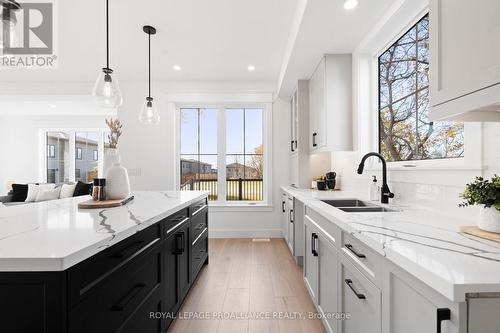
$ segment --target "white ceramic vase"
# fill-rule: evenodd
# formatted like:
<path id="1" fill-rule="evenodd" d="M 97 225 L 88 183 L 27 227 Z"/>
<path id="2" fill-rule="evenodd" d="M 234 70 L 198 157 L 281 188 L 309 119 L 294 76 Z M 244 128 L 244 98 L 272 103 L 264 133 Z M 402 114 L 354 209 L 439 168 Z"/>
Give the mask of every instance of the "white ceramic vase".
<path id="1" fill-rule="evenodd" d="M 478 228 L 485 231 L 497 233 L 500 233 L 500 211 L 493 207 L 487 208 L 483 206 L 480 208 L 478 224 Z"/>
<path id="2" fill-rule="evenodd" d="M 105 174 L 106 176 L 106 189 L 107 199 L 124 199 L 130 197 L 131 194 L 129 177 L 126 168 L 120 164 L 120 155 L 116 154 L 117 157 L 114 164 L 108 168 Z"/>
<path id="3" fill-rule="evenodd" d="M 107 172 L 107 170 L 111 167 L 116 163 L 120 163 L 120 156 L 116 148 L 107 148 L 105 152 L 103 162 L 103 175 L 106 176 Z"/>

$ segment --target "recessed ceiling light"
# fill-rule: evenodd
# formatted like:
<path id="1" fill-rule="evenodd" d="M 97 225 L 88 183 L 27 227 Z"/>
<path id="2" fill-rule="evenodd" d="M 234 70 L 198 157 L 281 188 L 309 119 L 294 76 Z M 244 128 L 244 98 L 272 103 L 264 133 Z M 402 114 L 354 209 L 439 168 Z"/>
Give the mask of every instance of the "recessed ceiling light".
<path id="1" fill-rule="evenodd" d="M 182 69 L 180 65 L 175 65 L 172 67 L 174 69 L 172 70 L 179 71 Z"/>
<path id="2" fill-rule="evenodd" d="M 254 65 L 250 65 L 247 67 L 248 71 L 255 71 L 256 67 Z"/>
<path id="3" fill-rule="evenodd" d="M 358 0 L 347 0 L 344 4 L 344 9 L 347 10 L 351 10 L 358 6 Z"/>
<path id="4" fill-rule="evenodd" d="M 52 109 L 58 108 L 57 107 L 57 105 L 53 104 L 51 104 L 48 106 Z"/>

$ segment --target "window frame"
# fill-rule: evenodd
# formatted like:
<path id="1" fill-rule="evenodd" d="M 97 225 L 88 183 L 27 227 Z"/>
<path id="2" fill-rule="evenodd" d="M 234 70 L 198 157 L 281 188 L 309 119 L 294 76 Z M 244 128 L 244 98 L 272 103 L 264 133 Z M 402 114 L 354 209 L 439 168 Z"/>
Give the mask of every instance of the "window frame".
<path id="1" fill-rule="evenodd" d="M 92 160 L 95 161 L 99 161 L 99 154 L 98 150 L 94 150 L 96 149 L 92 150 Z M 104 136 L 104 133 L 103 134 Z"/>
<path id="2" fill-rule="evenodd" d="M 76 147 L 75 150 L 75 159 L 79 160 L 83 160 L 83 151 L 81 147 Z"/>
<path id="3" fill-rule="evenodd" d="M 98 152 L 98 157 L 102 157 L 97 160 L 98 164 L 98 174 L 100 177 L 103 173 L 104 140 L 104 135 L 110 130 L 106 127 L 98 128 L 78 128 L 56 127 L 54 128 L 39 128 L 39 135 L 38 166 L 39 174 L 38 178 L 44 182 L 48 182 L 47 167 L 48 150 L 41 147 L 48 147 L 47 136 L 47 132 L 63 132 L 69 135 L 69 146 L 73 148 L 69 150 L 69 182 L 76 182 L 75 171 L 76 173 L 76 147 L 75 135 L 79 132 L 95 132 L 99 133 Z"/>
<path id="4" fill-rule="evenodd" d="M 56 158 L 55 145 L 51 144 L 47 144 L 47 158 L 51 159 L 55 159 Z"/>
<path id="5" fill-rule="evenodd" d="M 218 200 L 209 202 L 209 205 L 216 207 L 266 207 L 272 205 L 272 186 L 270 186 L 272 179 L 272 146 L 271 141 L 272 135 L 271 131 L 272 127 L 272 103 L 268 102 L 216 103 L 192 103 L 185 102 L 174 104 L 177 128 L 177 139 L 175 155 L 176 167 L 176 176 L 175 185 L 178 190 L 180 186 L 181 165 L 180 161 L 181 151 L 180 133 L 181 125 L 181 119 L 180 115 L 181 109 L 190 109 L 203 108 L 216 109 L 218 113 L 217 144 L 217 158 L 218 180 Z M 262 121 L 263 131 L 262 130 L 264 151 L 263 158 L 264 162 L 263 179 L 263 201 L 226 201 L 226 166 L 227 162 L 226 157 L 226 109 L 262 109 L 263 115 Z"/>
<path id="6" fill-rule="evenodd" d="M 403 24 L 399 18 L 389 17 L 379 29 L 368 36 L 358 47 L 354 52 L 354 57 L 358 59 L 353 68 L 357 77 L 355 88 L 358 92 L 357 101 L 358 112 L 357 116 L 358 138 L 358 148 L 359 158 L 369 151 L 379 151 L 380 124 L 379 109 L 379 74 L 378 59 L 385 51 L 406 33 L 429 12 L 428 6 L 413 11 L 410 20 Z M 391 170 L 407 171 L 424 170 L 482 170 L 482 123 L 464 123 L 464 157 L 421 160 L 414 160 L 387 162 L 387 168 Z M 381 162 L 375 159 L 368 159 L 365 170 L 370 171 L 379 170 Z M 360 96 L 370 95 L 367 104 L 361 101 Z M 387 31 L 395 32 L 391 37 L 387 38 Z"/>

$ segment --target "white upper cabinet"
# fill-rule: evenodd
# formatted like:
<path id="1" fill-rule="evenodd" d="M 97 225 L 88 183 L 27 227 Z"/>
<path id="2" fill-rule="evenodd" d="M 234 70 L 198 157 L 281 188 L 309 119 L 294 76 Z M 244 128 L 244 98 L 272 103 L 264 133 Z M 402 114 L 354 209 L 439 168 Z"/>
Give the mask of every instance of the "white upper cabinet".
<path id="1" fill-rule="evenodd" d="M 312 76 L 309 82 L 309 147 L 311 152 L 324 151 L 352 151 L 352 62 L 351 55 L 327 55 L 323 57 Z"/>
<path id="2" fill-rule="evenodd" d="M 500 11 L 500 0 L 483 0 L 479 1 L 461 0 L 430 0 L 430 119 L 435 120 L 492 121 L 500 121 L 500 22 L 498 18 Z"/>

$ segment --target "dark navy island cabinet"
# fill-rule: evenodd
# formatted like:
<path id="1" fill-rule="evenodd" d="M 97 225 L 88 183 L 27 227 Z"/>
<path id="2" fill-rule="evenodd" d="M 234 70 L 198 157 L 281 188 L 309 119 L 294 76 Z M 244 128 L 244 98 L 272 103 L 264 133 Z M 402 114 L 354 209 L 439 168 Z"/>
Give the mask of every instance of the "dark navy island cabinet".
<path id="1" fill-rule="evenodd" d="M 164 333 L 172 322 L 203 265 L 208 263 L 208 207 L 206 198 L 137 233 L 62 272 L 0 272 L 0 332 L 17 333 L 152 333 Z"/>

